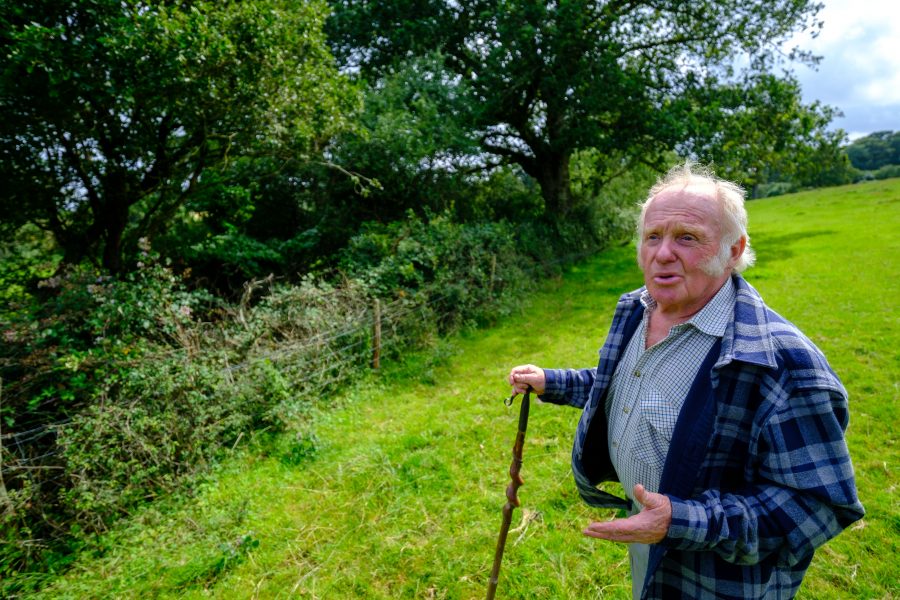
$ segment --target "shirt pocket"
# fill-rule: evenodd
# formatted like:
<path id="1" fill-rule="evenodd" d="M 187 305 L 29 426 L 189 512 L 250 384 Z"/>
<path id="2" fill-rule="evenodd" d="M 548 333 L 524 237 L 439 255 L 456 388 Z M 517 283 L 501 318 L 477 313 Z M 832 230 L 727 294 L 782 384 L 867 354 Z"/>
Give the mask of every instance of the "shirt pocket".
<path id="1" fill-rule="evenodd" d="M 664 466 L 669 447 L 678 417 L 678 411 L 669 400 L 653 389 L 640 399 L 640 424 L 638 437 L 634 446 L 636 459 L 657 470 L 661 470 Z"/>

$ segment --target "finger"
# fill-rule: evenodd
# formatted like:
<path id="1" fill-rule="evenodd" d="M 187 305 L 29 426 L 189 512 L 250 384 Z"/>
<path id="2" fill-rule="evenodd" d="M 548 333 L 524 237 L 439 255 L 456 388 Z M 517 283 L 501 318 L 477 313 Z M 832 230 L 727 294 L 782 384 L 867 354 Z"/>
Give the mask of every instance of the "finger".
<path id="1" fill-rule="evenodd" d="M 523 373 L 518 373 L 513 376 L 513 383 L 519 385 L 523 386 L 525 385 L 529 385 L 534 378 L 533 376 Z"/>
<path id="2" fill-rule="evenodd" d="M 633 489 L 633 493 L 634 499 L 644 507 L 651 508 L 648 506 L 648 502 L 652 502 L 648 496 L 649 492 L 647 492 L 646 488 L 641 484 L 636 484 Z"/>
<path id="3" fill-rule="evenodd" d="M 530 371 L 530 365 L 520 365 L 522 366 L 517 366 L 511 369 L 508 379 L 510 385 L 515 385 L 519 376 Z"/>
<path id="4" fill-rule="evenodd" d="M 590 524 L 583 530 L 583 534 L 589 537 L 611 541 L 622 542 L 632 542 L 637 541 L 637 533 L 631 523 L 626 523 L 632 518 L 630 518 L 603 522 L 594 522 Z"/>
<path id="5" fill-rule="evenodd" d="M 648 491 L 642 484 L 636 484 L 633 489 L 634 498 L 645 508 L 651 510 L 659 507 L 663 502 L 661 495 Z"/>
<path id="6" fill-rule="evenodd" d="M 513 392 L 517 394 L 523 394 L 529 391 L 533 387 L 527 383 L 518 382 L 513 385 Z"/>
<path id="7" fill-rule="evenodd" d="M 513 376 L 516 381 L 521 383 L 532 384 L 543 382 L 544 374 L 543 370 L 533 365 L 527 365 L 519 369 L 513 371 Z"/>
<path id="8" fill-rule="evenodd" d="M 512 376 L 512 385 L 515 386 L 518 391 L 523 392 L 530 386 L 533 386 L 537 380 L 537 376 L 529 373 L 517 373 Z"/>

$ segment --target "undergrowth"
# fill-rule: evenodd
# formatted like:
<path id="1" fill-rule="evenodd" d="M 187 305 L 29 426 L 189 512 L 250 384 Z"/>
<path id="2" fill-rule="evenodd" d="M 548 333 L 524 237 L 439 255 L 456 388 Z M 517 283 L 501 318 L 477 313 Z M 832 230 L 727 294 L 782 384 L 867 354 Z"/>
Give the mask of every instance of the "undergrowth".
<path id="1" fill-rule="evenodd" d="M 245 436 L 257 431 L 305 431 L 311 411 L 330 405 L 332 396 L 371 369 L 377 344 L 379 361 L 390 361 L 414 349 L 431 345 L 444 334 L 500 316 L 511 307 L 510 283 L 528 281 L 523 273 L 537 269 L 533 257 L 517 252 L 513 227 L 501 223 L 463 226 L 437 216 L 426 222 L 411 215 L 407 222 L 369 228 L 346 250 L 341 276 L 330 279 L 308 277 L 291 286 L 269 278 L 247 283 L 240 303 L 228 304 L 201 290 L 193 290 L 146 246 L 139 271 L 117 279 L 100 275 L 88 268 L 74 269 L 43 281 L 38 303 L 4 313 L 0 321 L 5 343 L 0 348 L 0 474 L 0 593 L 13 594 L 28 573 L 64 568 L 72 553 L 145 502 L 190 487 L 189 479 L 206 470 Z M 314 437 L 306 437 L 291 449 L 289 461 L 299 460 L 314 447 Z"/>

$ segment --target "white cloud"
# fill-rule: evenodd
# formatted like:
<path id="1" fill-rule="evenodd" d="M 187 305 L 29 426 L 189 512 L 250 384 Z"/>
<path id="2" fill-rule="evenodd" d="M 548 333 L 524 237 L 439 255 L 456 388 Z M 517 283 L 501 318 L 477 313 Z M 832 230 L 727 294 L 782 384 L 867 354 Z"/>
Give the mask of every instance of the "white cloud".
<path id="1" fill-rule="evenodd" d="M 879 130 L 900 130 L 900 3 L 895 0 L 824 0 L 825 5 L 818 15 L 825 25 L 817 38 L 811 40 L 808 33 L 798 35 L 788 45 L 810 50 L 823 57 L 817 71 L 800 65 L 794 68 L 803 88 L 806 102 L 817 100 L 841 109 L 845 116 L 836 120 L 835 125 L 848 131 L 853 137 Z"/>

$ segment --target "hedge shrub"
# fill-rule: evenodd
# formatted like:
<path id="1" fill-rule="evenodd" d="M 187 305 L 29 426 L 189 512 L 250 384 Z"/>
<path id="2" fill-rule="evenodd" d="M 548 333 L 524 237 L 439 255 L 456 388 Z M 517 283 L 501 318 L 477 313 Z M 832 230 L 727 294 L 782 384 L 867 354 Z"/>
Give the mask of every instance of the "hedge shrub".
<path id="1" fill-rule="evenodd" d="M 242 301 L 227 305 L 202 291 L 190 290 L 172 270 L 149 254 L 138 272 L 116 280 L 84 268 L 44 281 L 42 302 L 7 313 L 0 322 L 6 343 L 0 351 L 0 374 L 4 381 L 2 404 L 0 541 L 5 549 L 0 558 L 0 595 L 14 593 L 23 583 L 22 573 L 43 569 L 82 542 L 146 500 L 183 488 L 186 479 L 211 465 L 247 433 L 263 428 L 273 431 L 308 427 L 304 421 L 314 405 L 329 403 L 330 392 L 348 384 L 371 367 L 375 300 L 380 308 L 385 358 L 431 343 L 436 336 L 473 323 L 482 323 L 512 308 L 514 293 L 527 288 L 535 277 L 533 258 L 518 253 L 515 228 L 503 223 L 459 225 L 440 215 L 426 220 L 411 215 L 404 222 L 368 226 L 341 256 L 342 271 L 330 280 L 307 277 L 295 285 L 275 284 L 271 278 L 247 283 Z M 289 450 L 288 462 L 315 450 L 310 443 Z"/>

